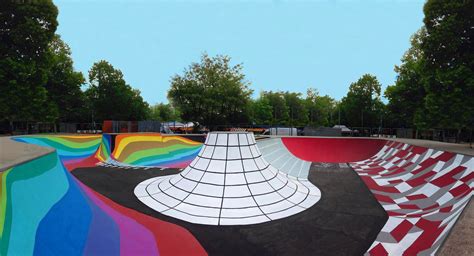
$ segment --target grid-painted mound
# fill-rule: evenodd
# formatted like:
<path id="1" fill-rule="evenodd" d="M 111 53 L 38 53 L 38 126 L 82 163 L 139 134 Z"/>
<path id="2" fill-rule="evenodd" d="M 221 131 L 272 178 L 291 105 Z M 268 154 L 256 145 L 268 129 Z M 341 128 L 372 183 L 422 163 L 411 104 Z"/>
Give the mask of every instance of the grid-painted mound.
<path id="1" fill-rule="evenodd" d="M 265 160 L 269 162 L 273 166 L 277 168 L 281 171 L 286 173 L 290 176 L 301 178 L 308 178 L 309 170 L 311 166 L 311 162 L 305 161 L 298 158 L 291 153 L 286 147 L 280 138 L 272 138 L 259 140 L 257 142 L 258 147 L 262 153 Z"/>
<path id="2" fill-rule="evenodd" d="M 290 216 L 305 210 L 319 201 L 321 195 L 319 190 L 306 179 L 296 178 L 287 175 L 266 162 L 259 151 L 252 133 L 240 132 L 236 133 L 209 133 L 205 143 L 198 155 L 187 168 L 177 175 L 153 178 L 144 181 L 135 188 L 135 195 L 145 204 L 163 214 L 194 223 L 212 225 L 243 225 L 261 223 Z"/>

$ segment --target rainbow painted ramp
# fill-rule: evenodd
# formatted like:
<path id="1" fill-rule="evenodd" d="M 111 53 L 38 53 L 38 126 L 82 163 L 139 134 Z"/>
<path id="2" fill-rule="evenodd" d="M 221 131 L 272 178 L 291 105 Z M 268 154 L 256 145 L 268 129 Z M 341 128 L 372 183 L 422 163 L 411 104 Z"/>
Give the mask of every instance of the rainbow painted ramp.
<path id="1" fill-rule="evenodd" d="M 210 133 L 208 137 L 152 134 L 57 135 L 21 136 L 13 140 L 55 148 L 54 152 L 0 172 L 0 255 L 273 255 L 433 255 L 437 253 L 473 195 L 474 177 L 474 157 L 380 139 L 358 138 L 316 138 L 289 137 L 255 140 L 251 133 Z"/>

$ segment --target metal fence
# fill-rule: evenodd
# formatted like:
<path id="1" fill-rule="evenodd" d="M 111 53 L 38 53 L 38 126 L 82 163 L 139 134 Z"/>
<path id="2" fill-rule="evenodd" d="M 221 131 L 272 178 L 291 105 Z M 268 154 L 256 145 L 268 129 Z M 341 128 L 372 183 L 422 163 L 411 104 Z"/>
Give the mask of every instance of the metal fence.
<path id="1" fill-rule="evenodd" d="M 0 122 L 0 134 L 20 135 L 25 134 L 50 133 L 91 133 L 93 134 L 105 132 L 115 133 L 132 132 L 145 132 L 206 133 L 210 131 L 248 131 L 256 134 L 285 135 L 295 136 L 299 135 L 314 136 L 339 136 L 362 137 L 381 137 L 422 139 L 453 143 L 464 143 L 473 141 L 473 128 L 460 130 L 454 129 L 426 129 L 398 128 L 362 127 L 349 127 L 349 131 L 343 131 L 329 127 L 294 127 L 282 125 L 263 125 L 249 124 L 227 125 L 215 125 L 207 127 L 203 126 L 197 127 L 184 127 L 187 129 L 171 129 L 172 127 L 165 127 L 158 121 L 110 121 L 102 123 L 58 123 L 21 121 L 11 122 Z M 165 132 L 162 128 L 167 128 Z"/>
<path id="2" fill-rule="evenodd" d="M 0 122 L 0 134 L 21 135 L 26 134 L 49 133 L 54 133 L 58 131 L 57 127 L 55 123 L 41 122 L 19 121 L 13 122 Z"/>
<path id="3" fill-rule="evenodd" d="M 357 127 L 349 127 L 353 131 L 349 136 L 372 137 L 386 137 L 401 138 L 420 139 L 438 141 L 442 142 L 457 143 L 461 143 L 472 142 L 473 138 L 473 129 L 464 129 L 460 130 L 456 129 L 424 129 L 402 128 L 379 128 Z"/>
<path id="4" fill-rule="evenodd" d="M 102 133 L 102 124 L 96 123 L 60 123 L 59 126 L 59 132 L 62 133 L 72 133 L 91 134 L 97 134 Z"/>

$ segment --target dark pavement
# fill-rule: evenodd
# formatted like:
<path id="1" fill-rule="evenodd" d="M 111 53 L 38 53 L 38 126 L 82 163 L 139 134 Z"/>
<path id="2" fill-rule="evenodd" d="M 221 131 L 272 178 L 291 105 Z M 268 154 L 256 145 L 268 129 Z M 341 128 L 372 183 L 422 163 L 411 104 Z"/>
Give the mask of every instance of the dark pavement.
<path id="1" fill-rule="evenodd" d="M 341 167 L 337 164 L 312 163 L 308 179 L 322 191 L 322 199 L 307 210 L 295 215 L 282 219 L 261 224 L 242 226 L 210 226 L 189 223 L 160 214 L 140 202 L 133 193 L 135 186 L 142 181 L 153 177 L 178 173 L 176 169 L 161 170 L 157 169 L 141 170 L 125 169 L 106 167 L 80 168 L 73 171 L 73 175 L 89 187 L 118 203 L 124 206 L 154 217 L 183 226 L 195 236 L 210 255 L 362 255 L 370 246 L 389 217 L 354 171 L 348 167 Z"/>

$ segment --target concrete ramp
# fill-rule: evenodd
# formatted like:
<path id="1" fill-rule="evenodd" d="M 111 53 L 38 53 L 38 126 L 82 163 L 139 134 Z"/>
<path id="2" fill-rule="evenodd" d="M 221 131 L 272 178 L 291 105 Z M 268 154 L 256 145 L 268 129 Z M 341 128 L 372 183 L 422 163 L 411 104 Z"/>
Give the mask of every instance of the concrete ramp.
<path id="1" fill-rule="evenodd" d="M 262 154 L 263 158 L 273 166 L 285 173 L 291 176 L 306 179 L 308 178 L 308 173 L 311 166 L 311 162 L 303 160 L 296 157 L 290 152 L 288 150 L 280 138 L 271 138 L 267 139 L 262 139 L 257 141 L 258 148 L 259 148 Z"/>
<path id="2" fill-rule="evenodd" d="M 211 132 L 198 155 L 189 166 L 184 169 L 180 174 L 149 179 L 138 184 L 134 192 L 138 199 L 151 208 L 163 214 L 192 223 L 211 225 L 246 225 L 266 222 L 291 216 L 306 210 L 320 200 L 321 194 L 319 189 L 306 179 L 300 179 L 289 176 L 265 161 L 256 144 L 253 133 L 241 132 Z"/>
<path id="3" fill-rule="evenodd" d="M 205 146 L 202 139 L 176 135 L 147 134 L 91 135 L 43 135 L 14 137 L 16 141 L 55 148 L 25 161 L 22 151 L 16 165 L 3 168 L 0 174 L 0 255 L 55 254 L 59 255 L 82 254 L 133 255 L 153 254 L 186 255 L 204 254 L 231 255 L 255 254 L 262 255 L 364 254 L 373 255 L 432 255 L 437 254 L 454 226 L 469 229 L 459 219 L 472 197 L 474 184 L 474 160 L 472 156 L 449 152 L 454 146 L 414 140 L 401 142 L 372 138 L 274 138 L 256 142 L 249 134 L 211 133 Z M 176 168 L 170 170 L 127 167 L 165 165 Z M 472 242 L 471 235 L 461 235 L 460 245 Z M 97 163 L 109 163 L 128 168 L 101 167 Z M 21 147 L 36 152 L 36 147 Z M 78 176 L 73 177 L 68 171 L 73 170 Z M 14 150 L 5 143 L 5 150 Z M 457 246 L 468 251 L 469 246 Z M 232 225 L 218 227 L 208 225 Z"/>
<path id="4" fill-rule="evenodd" d="M 43 146 L 56 149 L 61 160 L 69 171 L 81 167 L 88 167 L 98 165 L 107 165 L 121 167 L 150 167 L 185 168 L 194 159 L 201 148 L 204 137 L 200 136 L 164 135 L 157 133 L 148 133 L 144 134 L 114 134 L 92 135 L 45 135 L 25 136 L 13 137 L 15 141 Z"/>
<path id="5" fill-rule="evenodd" d="M 137 167 L 157 167 L 180 168 L 185 168 L 196 156 L 202 145 L 203 137 L 187 137 L 175 135 L 164 135 L 157 133 L 147 133 L 145 134 L 104 134 L 102 138 L 101 144 L 99 149 L 95 156 L 100 161 L 109 165 Z"/>
<path id="6" fill-rule="evenodd" d="M 386 141 L 381 139 L 363 138 L 348 138 L 344 137 L 332 138 L 310 137 L 282 137 L 281 140 L 288 150 L 295 156 L 302 160 L 312 162 L 316 162 L 339 163 L 360 161 L 370 158 L 380 150 L 384 146 Z"/>
<path id="7" fill-rule="evenodd" d="M 368 251 L 372 255 L 408 255 L 423 254 L 428 255 L 435 254 L 438 250 L 463 210 L 473 195 L 474 167 L 474 157 L 396 142 L 388 141 L 377 154 L 367 160 L 351 163 L 352 168 L 356 171 L 389 215 L 389 219 Z"/>

